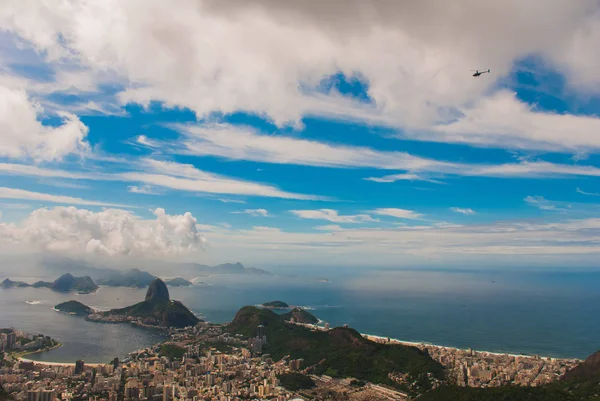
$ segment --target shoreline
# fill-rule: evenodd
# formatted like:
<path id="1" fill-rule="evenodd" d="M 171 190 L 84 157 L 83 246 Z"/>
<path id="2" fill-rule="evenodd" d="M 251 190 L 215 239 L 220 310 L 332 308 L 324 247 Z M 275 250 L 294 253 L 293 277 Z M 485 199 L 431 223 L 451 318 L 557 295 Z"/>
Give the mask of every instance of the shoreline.
<path id="1" fill-rule="evenodd" d="M 441 345 L 423 342 L 406 341 L 390 337 L 389 336 L 390 344 L 398 344 L 417 347 L 430 347 L 441 348 L 466 352 L 470 350 L 474 353 L 479 353 L 500 356 L 507 356 L 517 358 L 519 357 L 524 358 L 534 358 L 549 359 L 553 361 L 567 360 L 570 361 L 582 361 L 582 359 L 573 357 L 555 357 L 538 355 L 522 354 L 516 354 L 505 352 L 479 350 L 468 348 L 467 349 L 458 347 Z M 370 341 L 379 342 L 373 340 L 381 340 L 387 342 L 388 337 L 373 335 L 365 333 L 360 333 L 362 336 Z"/>
<path id="2" fill-rule="evenodd" d="M 8 356 L 12 358 L 16 360 L 20 360 L 25 356 L 34 354 L 39 353 L 41 353 L 53 350 L 59 348 L 63 346 L 63 342 L 58 342 L 57 344 L 49 348 L 44 349 L 40 349 L 23 353 L 18 353 L 19 356 L 11 355 Z"/>
<path id="3" fill-rule="evenodd" d="M 37 364 L 47 366 L 75 366 L 75 362 L 59 362 L 43 361 L 39 361 L 21 357 L 16 359 L 19 361 L 27 362 L 31 362 L 35 365 Z M 109 364 L 108 362 L 106 363 L 89 363 L 85 362 L 85 366 L 91 366 L 95 367 L 102 366 Z"/>
<path id="4" fill-rule="evenodd" d="M 388 339 L 390 340 L 389 344 L 397 344 L 416 347 L 419 348 L 430 347 L 441 348 L 466 352 L 470 350 L 474 353 L 479 353 L 491 355 L 527 358 L 534 358 L 549 359 L 553 361 L 561 360 L 570 361 L 583 361 L 583 359 L 575 357 L 558 357 L 524 354 L 517 354 L 506 352 L 490 351 L 465 348 L 435 344 L 423 341 L 421 342 L 411 341 L 407 341 L 391 337 L 382 336 L 359 332 L 362 337 L 370 341 L 386 344 Z M 318 330 L 325 331 L 324 327 L 312 324 L 296 323 L 290 323 L 297 325 L 313 329 L 316 327 Z M 321 319 L 318 323 L 322 323 Z"/>

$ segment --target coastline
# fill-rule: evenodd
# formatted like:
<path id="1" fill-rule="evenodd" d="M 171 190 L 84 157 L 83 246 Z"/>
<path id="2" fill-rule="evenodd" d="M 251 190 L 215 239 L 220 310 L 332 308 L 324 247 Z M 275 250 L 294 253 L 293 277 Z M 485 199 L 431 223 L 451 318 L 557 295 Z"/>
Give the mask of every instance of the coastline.
<path id="1" fill-rule="evenodd" d="M 568 360 L 569 361 L 583 361 L 578 358 L 562 358 L 547 356 L 523 354 L 516 354 L 505 352 L 490 351 L 471 349 L 466 349 L 457 347 L 434 344 L 426 342 L 411 342 L 389 337 L 390 344 L 398 344 L 416 347 L 418 348 L 423 347 L 431 347 L 447 349 L 467 352 L 470 350 L 474 353 L 478 353 L 499 356 L 507 356 L 517 358 L 519 357 L 524 358 L 536 358 L 548 359 L 554 361 Z M 365 333 L 359 333 L 365 338 L 371 341 L 378 342 L 382 341 L 387 343 L 388 337 L 373 335 Z"/>
<path id="2" fill-rule="evenodd" d="M 381 343 L 388 343 L 389 338 L 389 344 L 396 344 L 416 347 L 419 348 L 432 347 L 467 352 L 470 350 L 474 353 L 478 353 L 499 356 L 505 356 L 517 358 L 537 358 L 548 359 L 554 361 L 582 361 L 582 359 L 574 357 L 556 357 L 525 354 L 517 354 L 504 352 L 470 349 L 435 344 L 423 341 L 424 342 L 407 341 L 395 338 L 382 336 L 359 332 L 362 337 L 370 341 Z M 325 331 L 325 327 L 312 324 L 296 323 L 289 323 L 317 330 Z M 323 322 L 321 319 L 319 323 Z"/>
<path id="3" fill-rule="evenodd" d="M 19 353 L 15 355 L 10 355 L 10 357 L 16 360 L 22 360 L 24 356 L 45 352 L 62 347 L 63 343 L 62 342 L 58 342 L 57 344 L 49 348 L 35 350 L 22 353 Z"/>
<path id="4" fill-rule="evenodd" d="M 47 366 L 75 366 L 75 362 L 59 362 L 43 361 L 39 361 L 21 357 L 16 360 L 26 362 L 31 362 L 35 364 Z M 109 363 L 85 363 L 86 366 L 92 366 L 94 367 L 103 366 Z"/>

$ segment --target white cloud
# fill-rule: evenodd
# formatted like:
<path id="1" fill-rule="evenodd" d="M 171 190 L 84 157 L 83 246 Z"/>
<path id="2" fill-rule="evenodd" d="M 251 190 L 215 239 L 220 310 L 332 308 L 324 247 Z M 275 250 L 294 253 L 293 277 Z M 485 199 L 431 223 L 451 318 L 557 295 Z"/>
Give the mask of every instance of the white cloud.
<path id="1" fill-rule="evenodd" d="M 18 224 L 0 224 L 0 248 L 21 247 L 33 252 L 42 250 L 66 254 L 71 256 L 88 254 L 110 256 L 162 257 L 176 255 L 200 249 L 204 240 L 196 228 L 197 221 L 189 212 L 182 215 L 169 215 L 162 209 L 157 209 L 152 213 L 156 216 L 156 220 L 143 220 L 127 211 L 116 209 L 107 209 L 100 212 L 94 212 L 74 207 L 56 207 L 51 209 L 44 208 L 33 211 L 25 220 Z"/>
<path id="2" fill-rule="evenodd" d="M 451 207 L 450 210 L 456 213 L 467 215 L 475 215 L 476 213 L 473 209 L 469 208 L 463 208 L 455 207 Z"/>
<path id="3" fill-rule="evenodd" d="M 366 214 L 348 215 L 339 215 L 338 211 L 330 209 L 319 209 L 317 210 L 290 210 L 290 212 L 301 218 L 306 219 L 310 219 L 325 220 L 337 223 L 350 223 L 371 222 L 375 222 L 379 221 Z"/>
<path id="4" fill-rule="evenodd" d="M 600 193 L 589 192 L 581 190 L 578 186 L 578 188 L 576 188 L 576 192 L 577 192 L 584 195 L 593 196 L 600 196 Z"/>
<path id="5" fill-rule="evenodd" d="M 313 141 L 280 135 L 261 135 L 251 128 L 221 124 L 211 124 L 207 125 L 177 125 L 171 126 L 186 135 L 183 141 L 184 150 L 176 148 L 172 151 L 180 151 L 197 155 L 205 155 L 218 156 L 230 159 L 255 161 L 268 163 L 293 164 L 315 166 L 352 168 L 359 167 L 372 167 L 384 169 L 395 169 L 418 170 L 432 168 L 442 169 L 444 165 L 451 164 L 413 156 L 403 152 L 385 152 L 363 147 L 356 147 Z"/>
<path id="6" fill-rule="evenodd" d="M 242 211 L 235 211 L 230 213 L 237 214 L 247 214 L 251 216 L 258 217 L 268 217 L 269 215 L 268 211 L 265 209 L 246 209 Z"/>
<path id="7" fill-rule="evenodd" d="M 404 173 L 398 174 L 389 175 L 382 177 L 369 177 L 364 179 L 366 180 L 381 183 L 390 183 L 403 180 L 412 181 L 422 181 L 439 184 L 444 184 L 440 181 L 431 179 L 418 174 L 412 173 Z"/>
<path id="8" fill-rule="evenodd" d="M 525 146 L 526 142 L 559 149 L 562 142 L 569 148 L 596 143 L 591 129 L 597 122 L 518 110 L 507 120 L 503 120 L 505 109 L 484 106 L 485 101 L 512 108 L 519 105 L 504 103 L 493 95 L 493 88 L 512 68 L 515 61 L 534 54 L 566 75 L 568 85 L 581 91 L 598 93 L 600 58 L 595 52 L 600 42 L 600 21 L 597 2 L 590 0 L 493 1 L 462 0 L 454 2 L 449 19 L 445 0 L 425 0 L 417 4 L 389 1 L 351 2 L 336 0 L 305 2 L 182 0 L 175 7 L 160 0 L 147 0 L 141 8 L 136 2 L 110 1 L 38 1 L 6 0 L 0 9 L 0 26 L 30 43 L 50 62 L 63 58 L 79 65 L 81 73 L 59 80 L 82 89 L 93 90 L 101 70 L 117 76 L 128 84 L 120 99 L 146 105 L 157 99 L 169 106 L 187 106 L 203 117 L 215 111 L 227 113 L 241 110 L 271 117 L 277 124 L 298 123 L 303 115 L 320 114 L 400 126 L 419 136 L 432 127 L 448 140 L 463 140 L 477 143 Z M 369 86 L 370 105 L 353 102 L 334 93 L 316 95 L 314 91 L 321 81 L 338 72 L 361 77 Z M 488 66 L 494 73 L 474 80 L 467 70 Z M 575 135 L 558 137 L 555 127 L 567 127 Z M 526 132 L 517 122 L 532 117 Z M 446 124 L 462 112 L 466 117 L 454 124 Z M 492 90 L 492 97 L 479 102 Z M 544 10 L 542 19 L 537 10 Z M 86 75 L 95 77 L 91 83 Z"/>
<path id="9" fill-rule="evenodd" d="M 89 150 L 89 146 L 85 140 L 89 129 L 73 114 L 62 112 L 58 114 L 62 120 L 62 124 L 57 126 L 42 125 L 37 116 L 44 111 L 38 104 L 30 102 L 24 90 L 10 89 L 0 85 L 0 156 L 11 158 L 31 158 L 37 161 L 48 161 L 59 160 L 69 154 L 83 154 Z"/>
<path id="10" fill-rule="evenodd" d="M 375 214 L 395 217 L 403 219 L 422 219 L 424 216 L 421 214 L 410 210 L 395 208 L 377 208 L 379 209 L 372 210 L 371 213 Z"/>
<path id="11" fill-rule="evenodd" d="M 0 199 L 9 199 L 32 200 L 54 203 L 72 205 L 104 206 L 121 207 L 127 207 L 129 206 L 110 203 L 87 200 L 79 198 L 60 195 L 55 195 L 44 193 L 35 192 L 14 188 L 0 187 Z"/>
<path id="12" fill-rule="evenodd" d="M 150 159 L 144 159 L 142 168 L 146 168 L 146 172 L 127 172 L 114 175 L 113 179 L 136 182 L 184 191 L 218 194 L 233 194 L 259 196 L 288 199 L 311 200 L 322 200 L 327 199 L 316 195 L 300 194 L 282 191 L 275 187 L 253 182 L 240 180 L 202 171 L 191 165 L 172 162 L 159 161 Z"/>
<path id="13" fill-rule="evenodd" d="M 217 200 L 223 203 L 233 203 L 246 204 L 246 201 L 238 199 L 222 198 L 218 198 Z"/>
<path id="14" fill-rule="evenodd" d="M 317 230 L 324 231 L 340 231 L 344 229 L 341 226 L 337 225 L 322 225 L 320 226 L 313 227 Z"/>
<path id="15" fill-rule="evenodd" d="M 540 210 L 553 211 L 566 211 L 572 208 L 569 203 L 548 200 L 541 196 L 528 196 L 523 200 L 530 205 L 539 208 Z"/>
<path id="16" fill-rule="evenodd" d="M 151 186 L 147 185 L 142 185 L 144 186 L 128 186 L 128 191 L 132 193 L 145 194 L 151 195 L 155 195 L 159 194 L 154 191 L 153 190 Z"/>

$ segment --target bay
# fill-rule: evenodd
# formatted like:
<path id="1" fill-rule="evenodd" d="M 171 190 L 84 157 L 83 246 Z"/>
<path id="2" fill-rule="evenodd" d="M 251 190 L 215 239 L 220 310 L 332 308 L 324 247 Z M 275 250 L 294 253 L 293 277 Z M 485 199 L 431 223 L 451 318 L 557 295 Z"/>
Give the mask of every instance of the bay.
<path id="1" fill-rule="evenodd" d="M 316 316 L 334 326 L 348 324 L 361 332 L 418 342 L 499 352 L 532 354 L 546 356 L 583 358 L 600 348 L 600 323 L 596 318 L 600 312 L 600 273 L 527 272 L 416 270 L 350 271 L 339 269 L 330 282 L 317 282 L 306 277 L 264 276 L 218 276 L 202 279 L 204 284 L 186 288 L 170 288 L 171 298 L 180 300 L 193 311 L 208 321 L 222 324 L 231 321 L 240 307 L 278 300 L 310 309 Z M 116 356 L 123 357 L 126 353 L 160 341 L 162 337 L 156 333 L 124 324 L 116 325 L 86 322 L 82 318 L 62 314 L 51 310 L 54 305 L 69 299 L 76 299 L 94 308 L 105 309 L 130 305 L 143 299 L 146 290 L 103 286 L 94 294 L 80 295 L 56 293 L 49 290 L 32 288 L 0 290 L 0 327 L 8 326 L 49 335 L 63 342 L 65 346 L 48 352 L 31 355 L 31 359 L 61 362 L 71 362 L 80 358 L 90 362 L 105 362 Z M 29 283 L 36 280 L 23 278 Z"/>

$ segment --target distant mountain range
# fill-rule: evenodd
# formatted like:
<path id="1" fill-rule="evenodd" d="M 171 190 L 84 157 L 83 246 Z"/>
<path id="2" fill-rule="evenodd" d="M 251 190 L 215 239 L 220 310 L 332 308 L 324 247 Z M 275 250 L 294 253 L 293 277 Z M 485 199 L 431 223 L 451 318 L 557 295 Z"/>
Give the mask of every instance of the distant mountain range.
<path id="1" fill-rule="evenodd" d="M 149 286 L 156 277 L 147 272 L 135 268 L 125 272 L 113 271 L 109 271 L 105 278 L 98 278 L 97 280 L 100 285 L 113 286 L 118 286 L 142 288 Z"/>
<path id="2" fill-rule="evenodd" d="M 75 291 L 81 293 L 90 293 L 95 291 L 99 288 L 89 276 L 79 277 L 75 277 L 69 273 L 65 273 L 53 282 L 49 282 L 39 281 L 33 284 L 29 284 L 21 281 L 13 281 L 8 278 L 0 283 L 0 287 L 5 289 L 14 288 L 32 287 L 37 288 L 47 288 L 61 292 L 68 292 Z"/>
<path id="3" fill-rule="evenodd" d="M 239 262 L 235 263 L 227 263 L 214 266 L 195 264 L 182 264 L 181 266 L 191 275 L 203 276 L 218 275 L 272 275 L 272 273 L 262 269 L 250 267 L 245 267 Z"/>

